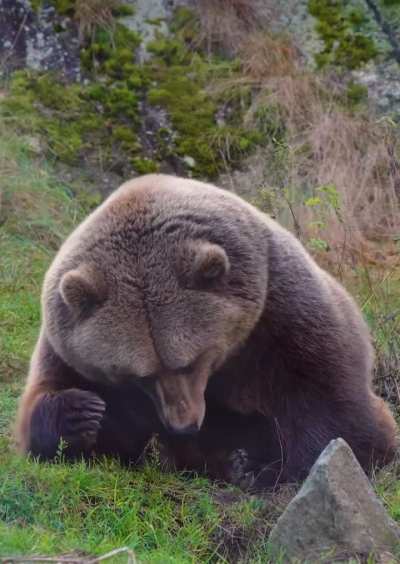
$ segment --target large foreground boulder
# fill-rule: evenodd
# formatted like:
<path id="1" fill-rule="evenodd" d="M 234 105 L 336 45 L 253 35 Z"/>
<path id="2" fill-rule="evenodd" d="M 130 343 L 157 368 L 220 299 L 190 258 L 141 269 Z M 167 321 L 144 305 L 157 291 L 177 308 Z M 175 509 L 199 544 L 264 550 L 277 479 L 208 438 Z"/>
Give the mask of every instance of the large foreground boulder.
<path id="1" fill-rule="evenodd" d="M 344 440 L 338 439 L 331 442 L 318 459 L 301 489 L 289 504 L 272 531 L 269 540 L 273 553 L 284 555 L 284 562 L 323 562 L 324 555 L 335 559 L 343 557 L 377 555 L 388 551 L 392 554 L 399 554 L 400 540 L 400 529 L 389 516 L 374 492 L 369 481 L 350 448 Z"/>

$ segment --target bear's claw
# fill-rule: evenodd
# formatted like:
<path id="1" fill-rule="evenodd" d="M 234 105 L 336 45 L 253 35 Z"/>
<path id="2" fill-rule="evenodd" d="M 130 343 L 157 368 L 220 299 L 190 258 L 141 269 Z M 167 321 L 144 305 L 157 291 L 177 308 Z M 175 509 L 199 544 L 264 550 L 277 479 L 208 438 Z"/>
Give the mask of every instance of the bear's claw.
<path id="1" fill-rule="evenodd" d="M 248 452 L 244 449 L 240 448 L 235 450 L 230 454 L 229 459 L 230 465 L 228 473 L 229 473 L 229 481 L 235 485 L 239 486 L 243 489 L 247 489 L 251 487 L 254 482 L 255 478 L 253 471 L 248 471 L 249 463 Z"/>

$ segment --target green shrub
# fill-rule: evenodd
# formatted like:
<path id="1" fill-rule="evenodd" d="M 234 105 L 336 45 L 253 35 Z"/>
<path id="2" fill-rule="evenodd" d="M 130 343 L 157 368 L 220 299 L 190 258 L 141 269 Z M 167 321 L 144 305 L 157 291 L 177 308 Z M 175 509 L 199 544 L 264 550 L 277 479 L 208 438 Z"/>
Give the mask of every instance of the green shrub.
<path id="1" fill-rule="evenodd" d="M 330 65 L 351 70 L 358 68 L 377 56 L 380 52 L 374 40 L 362 32 L 362 26 L 367 20 L 366 12 L 359 7 L 357 8 L 352 7 L 348 0 L 309 0 L 308 7 L 310 14 L 317 19 L 316 30 L 324 44 L 323 50 L 315 55 L 316 64 L 321 67 Z"/>

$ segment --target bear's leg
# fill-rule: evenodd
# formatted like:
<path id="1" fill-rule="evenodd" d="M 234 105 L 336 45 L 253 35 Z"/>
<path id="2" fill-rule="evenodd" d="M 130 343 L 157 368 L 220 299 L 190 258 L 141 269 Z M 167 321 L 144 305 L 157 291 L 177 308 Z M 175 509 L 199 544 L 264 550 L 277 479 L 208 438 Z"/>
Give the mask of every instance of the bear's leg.
<path id="1" fill-rule="evenodd" d="M 180 470 L 190 470 L 206 474 L 213 479 L 223 480 L 247 488 L 251 487 L 257 480 L 258 476 L 262 473 L 266 481 L 267 473 L 271 487 L 279 480 L 279 476 L 282 470 L 282 451 L 274 420 L 259 416 L 247 416 L 232 412 L 220 407 L 214 408 L 208 404 L 205 420 L 199 433 L 192 436 L 177 436 L 162 434 L 161 439 L 166 449 L 167 460 Z"/>
<path id="2" fill-rule="evenodd" d="M 26 385 L 19 407 L 16 432 L 17 443 L 21 451 L 28 452 L 46 459 L 55 457 L 62 437 L 69 445 L 64 454 L 74 456 L 78 454 L 88 452 L 95 443 L 101 419 L 105 410 L 105 403 L 94 393 L 79 389 L 80 383 L 78 375 L 61 360 L 53 350 L 43 331 L 40 336 L 34 352 Z"/>
<path id="3" fill-rule="evenodd" d="M 43 393 L 38 397 L 31 414 L 27 449 L 34 456 L 39 456 L 44 459 L 52 459 L 60 449 L 67 458 L 74 458 L 84 455 L 88 455 L 95 446 L 98 434 L 105 409 L 105 403 L 94 393 L 79 389 L 71 389 Z"/>
<path id="4" fill-rule="evenodd" d="M 394 418 L 388 406 L 383 399 L 370 392 L 370 398 L 373 415 L 372 418 L 372 423 L 374 431 L 374 437 L 370 451 L 365 458 L 365 462 L 360 462 L 369 469 L 382 466 L 392 461 L 396 454 L 399 448 L 398 428 Z"/>
<path id="5" fill-rule="evenodd" d="M 341 437 L 351 446 L 355 455 L 366 472 L 391 460 L 396 452 L 396 424 L 386 404 L 369 391 L 363 398 L 360 392 L 356 400 L 315 399 L 301 402 L 295 397 L 284 413 L 277 413 L 273 419 L 259 416 L 244 416 L 219 408 L 213 409 L 208 406 L 205 420 L 199 433 L 192 437 L 164 436 L 168 457 L 178 469 L 187 469 L 205 473 L 215 479 L 224 480 L 255 491 L 268 490 L 282 483 L 294 483 L 305 479 L 315 461 L 331 440 Z"/>
<path id="6" fill-rule="evenodd" d="M 145 427 L 130 414 L 123 411 L 123 406 L 119 406 L 119 417 L 116 413 L 117 406 L 106 404 L 100 396 L 91 391 L 79 389 L 69 389 L 56 392 L 43 394 L 33 410 L 30 425 L 29 450 L 33 456 L 39 456 L 44 459 L 51 459 L 58 453 L 63 440 L 65 447 L 62 454 L 68 459 L 75 459 L 82 456 L 105 455 L 118 457 L 123 463 L 133 463 L 137 461 L 151 437 L 153 431 L 147 426 Z"/>
<path id="7" fill-rule="evenodd" d="M 46 459 L 54 458 L 64 442 L 63 456 L 72 459 L 77 457 L 98 454 L 120 455 L 124 460 L 135 460 L 151 436 L 151 429 L 147 426 L 135 427 L 135 419 L 126 416 L 123 405 L 113 405 L 113 396 L 109 405 L 107 396 L 100 397 L 95 388 L 91 390 L 87 389 L 81 378 L 57 356 L 43 334 L 39 340 L 34 354 L 26 387 L 20 403 L 17 424 L 17 442 L 21 451 Z"/>
<path id="8" fill-rule="evenodd" d="M 106 410 L 102 419 L 95 447 L 96 454 L 118 457 L 124 464 L 133 464 L 138 461 L 152 436 L 160 430 L 162 426 L 152 400 L 143 391 L 135 385 L 131 385 L 117 390 L 102 391 L 102 397 L 106 403 Z"/>
<path id="9" fill-rule="evenodd" d="M 368 473 L 374 468 L 390 462 L 395 454 L 397 441 L 396 436 L 396 424 L 385 403 L 369 391 L 362 396 L 361 391 L 356 399 L 349 398 L 337 400 L 333 399 L 329 400 L 320 398 L 317 400 L 305 402 L 294 402 L 288 408 L 286 413 L 277 417 L 283 452 L 284 465 L 279 476 L 279 482 L 284 483 L 297 482 L 305 479 L 315 461 L 331 440 L 341 437 L 349 444 L 362 467 Z M 261 472 L 254 484 L 257 490 L 270 487 L 270 476 Z"/>

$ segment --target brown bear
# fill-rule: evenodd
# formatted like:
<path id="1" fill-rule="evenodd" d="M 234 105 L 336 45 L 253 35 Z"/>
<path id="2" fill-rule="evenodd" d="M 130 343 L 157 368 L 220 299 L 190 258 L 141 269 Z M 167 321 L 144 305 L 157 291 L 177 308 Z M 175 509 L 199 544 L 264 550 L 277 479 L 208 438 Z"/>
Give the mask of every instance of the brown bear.
<path id="1" fill-rule="evenodd" d="M 128 464 L 137 461 L 151 437 L 156 433 L 177 467 L 207 472 L 211 477 L 251 485 L 258 490 L 278 483 L 303 479 L 324 447 L 337 436 L 347 440 L 365 471 L 392 460 L 396 446 L 396 424 L 386 404 L 373 393 L 371 379 L 373 356 L 368 330 L 355 304 L 340 284 L 320 268 L 291 233 L 234 194 L 201 182 L 164 175 L 147 175 L 125 183 L 82 223 L 63 244 L 45 277 L 42 299 L 43 323 L 19 410 L 16 435 L 21 450 L 46 459 L 54 457 L 62 437 L 65 457 L 115 455 Z"/>

